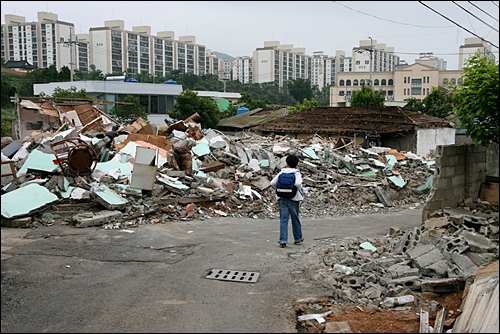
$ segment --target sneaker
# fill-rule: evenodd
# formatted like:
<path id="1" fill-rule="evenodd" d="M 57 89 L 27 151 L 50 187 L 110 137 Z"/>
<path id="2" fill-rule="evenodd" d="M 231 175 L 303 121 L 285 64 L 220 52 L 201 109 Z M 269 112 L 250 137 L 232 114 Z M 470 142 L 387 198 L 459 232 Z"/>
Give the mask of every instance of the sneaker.
<path id="1" fill-rule="evenodd" d="M 286 244 L 279 244 L 279 247 L 282 248 L 286 248 Z"/>
<path id="2" fill-rule="evenodd" d="M 296 245 L 303 242 L 304 240 L 304 238 L 300 239 L 299 241 L 295 241 L 294 244 Z"/>

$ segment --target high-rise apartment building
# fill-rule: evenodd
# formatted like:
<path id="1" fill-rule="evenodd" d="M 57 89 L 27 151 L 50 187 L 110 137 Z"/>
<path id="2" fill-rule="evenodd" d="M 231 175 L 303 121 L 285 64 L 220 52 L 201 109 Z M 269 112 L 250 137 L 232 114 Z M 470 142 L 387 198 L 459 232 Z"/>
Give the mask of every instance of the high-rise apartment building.
<path id="1" fill-rule="evenodd" d="M 432 52 L 429 52 L 425 53 L 420 53 L 419 58 L 420 59 L 415 59 L 415 63 L 418 63 L 430 66 L 440 71 L 445 71 L 447 68 L 447 62 L 442 58 L 441 58 L 434 56 Z"/>
<path id="2" fill-rule="evenodd" d="M 252 57 L 246 56 L 238 57 L 233 59 L 232 68 L 232 80 L 239 81 L 244 84 L 253 83 L 253 61 Z"/>
<path id="3" fill-rule="evenodd" d="M 148 73 L 155 76 L 167 76 L 171 70 L 180 70 L 185 73 L 192 73 L 198 75 L 206 75 L 206 46 L 196 44 L 195 36 L 180 36 L 178 41 L 174 39 L 174 33 L 170 31 L 158 32 L 157 36 L 151 35 L 151 27 L 147 26 L 132 27 L 132 31 L 124 30 L 124 21 L 120 20 L 105 21 L 104 27 L 90 28 L 89 32 L 91 44 L 90 52 L 92 64 L 105 73 L 119 73 L 127 71 L 133 73 Z"/>
<path id="4" fill-rule="evenodd" d="M 253 53 L 253 83 L 258 83 L 273 82 L 282 88 L 289 81 L 297 79 L 308 79 L 311 77 L 312 63 L 312 57 L 305 54 L 305 48 L 294 48 L 290 44 L 281 45 L 279 41 L 269 41 L 264 43 L 264 47 L 256 49 Z"/>
<path id="5" fill-rule="evenodd" d="M 492 47 L 490 43 L 484 41 L 479 38 L 465 38 L 464 45 L 459 46 L 459 64 L 458 62 L 459 69 L 462 69 L 465 63 L 476 51 L 480 51 L 486 58 L 494 60 L 495 57 L 492 51 Z"/>
<path id="6" fill-rule="evenodd" d="M 58 15 L 45 12 L 38 12 L 37 22 L 26 22 L 25 17 L 16 15 L 8 14 L 5 15 L 5 24 L 1 24 L 1 57 L 4 61 L 13 60 L 25 60 L 30 64 L 40 68 L 44 68 L 55 65 L 58 71 L 64 66 L 70 67 L 76 63 L 77 53 L 74 48 L 75 31 L 74 24 L 58 20 Z"/>
<path id="7" fill-rule="evenodd" d="M 387 72 L 394 71 L 395 65 L 399 64 L 400 57 L 395 55 L 395 49 L 392 47 L 386 47 L 384 43 L 379 43 L 375 40 L 361 40 L 359 47 L 354 47 L 352 51 L 352 56 L 354 64 L 353 71 L 356 72 Z M 370 67 L 370 59 L 371 61 L 371 70 Z"/>

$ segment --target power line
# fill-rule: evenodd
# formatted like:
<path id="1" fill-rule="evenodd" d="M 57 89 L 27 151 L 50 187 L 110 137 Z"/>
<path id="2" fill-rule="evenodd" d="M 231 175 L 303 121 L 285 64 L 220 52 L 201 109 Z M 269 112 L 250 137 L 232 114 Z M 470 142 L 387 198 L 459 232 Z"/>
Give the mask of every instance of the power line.
<path id="1" fill-rule="evenodd" d="M 498 49 L 499 47 L 495 45 L 489 41 L 477 35 L 469 30 L 458 24 L 452 20 L 441 14 L 428 6 L 421 1 L 418 2 L 431 10 L 449 21 L 453 23 L 457 26 L 463 29 L 473 35 L 477 37 L 483 41 L 490 43 L 490 44 Z"/>
<path id="2" fill-rule="evenodd" d="M 453 3 L 465 11 L 469 14 L 471 15 L 478 20 L 485 24 L 489 27 L 498 32 L 500 31 L 498 30 L 492 26 L 482 20 L 473 14 L 469 12 L 469 11 L 458 4 L 454 1 L 452 1 Z"/>
<path id="3" fill-rule="evenodd" d="M 353 11 L 369 16 L 382 20 L 392 22 L 392 23 L 404 25 L 417 27 L 424 28 L 451 28 L 454 26 L 441 26 L 443 27 L 437 26 L 424 26 L 411 24 L 393 21 L 393 20 L 381 18 L 374 15 L 362 12 L 349 7 L 336 1 L 331 1 L 334 3 L 336 3 Z"/>
<path id="4" fill-rule="evenodd" d="M 491 1 L 492 3 L 498 7 L 500 6 L 494 1 Z"/>
<path id="5" fill-rule="evenodd" d="M 492 18 L 498 22 L 500 21 L 496 18 L 492 16 L 477 6 L 470 1 L 468 1 L 471 5 L 475 7 L 484 13 Z"/>

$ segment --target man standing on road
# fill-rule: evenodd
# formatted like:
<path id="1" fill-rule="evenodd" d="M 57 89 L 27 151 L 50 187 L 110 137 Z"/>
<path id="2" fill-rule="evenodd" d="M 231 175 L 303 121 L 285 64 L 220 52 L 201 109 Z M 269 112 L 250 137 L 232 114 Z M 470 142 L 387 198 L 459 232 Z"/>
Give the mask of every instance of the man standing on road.
<path id="1" fill-rule="evenodd" d="M 272 180 L 270 184 L 276 189 L 277 193 L 276 198 L 279 204 L 280 216 L 280 227 L 279 244 L 281 248 L 285 248 L 288 240 L 288 222 L 291 217 L 292 230 L 294 239 L 294 244 L 298 244 L 304 241 L 301 224 L 299 216 L 299 207 L 304 198 L 300 190 L 297 189 L 302 189 L 302 177 L 300 172 L 297 168 L 299 160 L 295 155 L 289 155 L 286 159 L 286 165 Z M 291 188 L 287 188 L 285 178 L 290 178 L 290 182 Z"/>

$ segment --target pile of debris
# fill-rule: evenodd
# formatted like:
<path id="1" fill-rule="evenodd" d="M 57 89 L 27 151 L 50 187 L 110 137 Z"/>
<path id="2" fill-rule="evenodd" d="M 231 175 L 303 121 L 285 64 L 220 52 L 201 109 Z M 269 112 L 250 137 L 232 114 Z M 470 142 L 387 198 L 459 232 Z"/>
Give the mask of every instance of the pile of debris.
<path id="1" fill-rule="evenodd" d="M 283 137 L 265 137 L 249 132 L 241 132 L 232 136 L 213 129 L 203 130 L 197 121 L 200 115 L 194 114 L 187 119 L 164 127 L 155 128 L 141 118 L 125 125 L 117 126 L 111 122 L 102 122 L 101 127 L 91 120 L 86 121 L 94 127 L 84 126 L 79 128 L 69 121 L 54 132 L 35 132 L 21 141 L 2 138 L 2 225 L 29 227 L 56 223 L 71 224 L 77 227 L 100 226 L 119 228 L 158 223 L 181 219 L 207 219 L 212 215 L 261 218 L 277 218 L 278 213 L 274 191 L 269 182 L 284 165 L 287 154 L 299 155 L 304 187 L 308 190 L 301 208 L 301 216 L 306 218 L 393 211 L 423 204 L 431 187 L 434 171 L 434 161 L 414 154 L 381 147 L 363 148 L 356 146 L 346 138 L 336 140 L 314 136 L 306 140 Z"/>
<path id="2" fill-rule="evenodd" d="M 436 333 L 452 328 L 455 321 L 462 312 L 460 303 L 451 309 L 437 302 L 438 296 L 455 293 L 462 293 L 475 279 L 475 275 L 479 267 L 494 262 L 498 262 L 499 242 L 499 211 L 486 213 L 477 209 L 488 209 L 484 203 L 473 201 L 469 199 L 456 208 L 441 210 L 422 223 L 420 227 L 405 231 L 392 228 L 387 236 L 375 239 L 353 238 L 335 241 L 328 246 L 315 248 L 306 252 L 308 266 L 304 271 L 317 273 L 312 277 L 332 291 L 328 303 L 305 303 L 298 311 L 299 319 L 310 319 L 300 323 L 305 332 L 317 332 L 318 327 L 337 306 L 356 306 L 361 310 L 366 307 L 376 309 L 383 307 L 383 301 L 390 297 L 410 296 L 411 303 L 390 305 L 399 311 L 418 312 L 440 324 L 440 330 L 434 329 Z M 498 273 L 495 279 L 491 279 L 492 287 L 484 287 L 488 292 L 498 284 Z"/>

